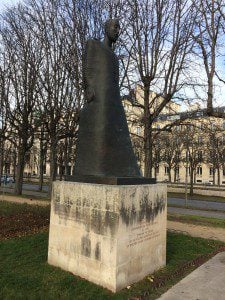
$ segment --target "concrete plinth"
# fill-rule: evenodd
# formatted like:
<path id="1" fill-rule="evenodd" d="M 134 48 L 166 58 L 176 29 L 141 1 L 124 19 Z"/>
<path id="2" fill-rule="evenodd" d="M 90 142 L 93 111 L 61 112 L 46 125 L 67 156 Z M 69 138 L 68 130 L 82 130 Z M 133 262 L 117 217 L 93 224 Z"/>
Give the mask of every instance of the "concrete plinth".
<path id="1" fill-rule="evenodd" d="M 80 276 L 99 285 L 103 286 L 114 292 L 142 279 L 147 275 L 164 266 L 166 262 L 166 233 L 167 193 L 165 184 L 115 186 L 99 184 L 82 183 L 61 181 L 53 183 L 48 256 L 48 263 Z"/>

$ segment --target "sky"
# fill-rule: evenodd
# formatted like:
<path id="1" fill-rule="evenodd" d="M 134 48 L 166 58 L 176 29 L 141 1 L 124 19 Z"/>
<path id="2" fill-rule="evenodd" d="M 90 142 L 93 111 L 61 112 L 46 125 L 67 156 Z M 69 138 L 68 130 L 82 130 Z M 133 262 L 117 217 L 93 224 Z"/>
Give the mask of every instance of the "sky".
<path id="1" fill-rule="evenodd" d="M 217 106 L 225 106 L 225 84 L 224 84 L 218 81 L 220 80 L 215 79 L 215 94 L 214 101 L 213 105 L 216 107 Z M 21 0 L 0 0 L 0 15 L 4 10 L 5 6 L 10 6 L 23 1 Z M 219 67 L 220 71 L 220 75 L 221 73 L 223 75 L 223 79 L 225 79 L 225 57 L 223 57 L 217 63 L 217 68 Z M 203 64 L 201 67 L 202 61 L 199 68 L 197 71 L 197 78 L 198 76 L 201 78 L 205 80 L 206 80 L 205 70 Z M 193 92 L 190 90 L 186 92 L 188 97 L 189 94 L 191 98 L 193 96 Z M 198 104 L 202 105 L 200 106 L 205 106 L 205 103 L 202 102 Z M 196 76 L 196 72 L 193 71 L 193 76 Z M 201 93 L 203 97 L 204 97 L 204 93 Z M 185 106 L 184 109 L 186 110 Z M 224 52 L 225 54 L 225 49 Z"/>
<path id="2" fill-rule="evenodd" d="M 0 0 L 0 13 L 3 11 L 5 6 L 9 6 L 13 5 L 18 2 L 20 1 L 18 0 Z"/>

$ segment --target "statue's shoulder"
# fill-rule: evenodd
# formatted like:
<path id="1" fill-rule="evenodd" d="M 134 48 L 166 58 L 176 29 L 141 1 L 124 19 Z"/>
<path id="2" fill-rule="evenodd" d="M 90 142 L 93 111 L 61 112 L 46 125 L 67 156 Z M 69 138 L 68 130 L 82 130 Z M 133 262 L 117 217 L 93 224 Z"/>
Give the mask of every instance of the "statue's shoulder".
<path id="1" fill-rule="evenodd" d="M 89 39 L 88 41 L 87 39 L 86 46 L 87 48 L 91 48 L 100 46 L 101 45 L 101 41 L 97 39 Z"/>
<path id="2" fill-rule="evenodd" d="M 101 45 L 101 41 L 97 39 L 89 39 L 88 41 L 87 39 L 86 45 L 91 47 L 92 46 L 96 46 Z"/>

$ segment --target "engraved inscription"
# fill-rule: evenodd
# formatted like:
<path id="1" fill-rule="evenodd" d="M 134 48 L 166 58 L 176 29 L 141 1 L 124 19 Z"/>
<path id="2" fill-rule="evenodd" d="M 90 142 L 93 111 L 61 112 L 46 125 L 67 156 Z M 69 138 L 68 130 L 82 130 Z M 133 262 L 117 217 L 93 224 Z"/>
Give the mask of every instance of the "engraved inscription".
<path id="1" fill-rule="evenodd" d="M 154 228 L 153 224 L 157 224 L 157 222 L 155 222 L 152 224 L 151 224 L 147 222 L 142 222 L 140 225 L 136 226 L 135 226 L 131 229 L 131 233 L 129 237 L 129 243 L 127 246 L 127 247 L 131 247 L 144 242 L 150 240 L 154 239 L 160 236 L 160 232 Z"/>

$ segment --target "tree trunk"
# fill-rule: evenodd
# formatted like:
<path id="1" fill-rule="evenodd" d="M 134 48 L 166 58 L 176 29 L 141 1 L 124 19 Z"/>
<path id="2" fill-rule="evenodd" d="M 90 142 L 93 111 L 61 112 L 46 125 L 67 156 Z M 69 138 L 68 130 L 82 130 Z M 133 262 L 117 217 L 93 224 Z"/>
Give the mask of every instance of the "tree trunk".
<path id="1" fill-rule="evenodd" d="M 219 187 L 220 185 L 220 168 L 218 166 L 217 171 L 218 185 Z"/>
<path id="2" fill-rule="evenodd" d="M 64 154 L 64 158 L 65 172 L 65 177 L 66 175 L 70 175 L 69 172 L 69 145 L 67 137 L 65 140 Z"/>
<path id="3" fill-rule="evenodd" d="M 149 96 L 150 94 L 149 85 L 145 85 L 144 88 L 144 153 L 145 155 L 144 160 L 145 158 L 144 165 L 144 176 L 148 178 L 151 178 L 152 176 L 152 160 L 153 162 L 152 155 L 152 135 L 151 124 L 149 108 Z"/>
<path id="4" fill-rule="evenodd" d="M 14 151 L 13 156 L 13 175 L 14 183 L 16 180 L 16 167 L 17 157 L 17 153 L 18 152 Z"/>
<path id="5" fill-rule="evenodd" d="M 60 181 L 62 181 L 63 175 L 63 163 L 64 162 L 60 161 L 59 168 L 59 175 Z"/>
<path id="6" fill-rule="evenodd" d="M 154 169 L 155 173 L 154 171 L 155 180 L 157 181 L 157 168 L 159 167 L 155 167 Z"/>
<path id="7" fill-rule="evenodd" d="M 57 170 L 57 142 L 58 141 L 54 140 L 51 142 L 50 149 L 50 171 L 49 188 L 49 192 L 51 195 L 52 187 L 52 182 L 56 180 Z"/>
<path id="8" fill-rule="evenodd" d="M 42 191 L 43 187 L 43 179 L 44 165 L 45 151 L 46 153 L 44 146 L 42 133 L 41 132 L 40 147 L 40 153 L 39 170 L 39 191 Z"/>
<path id="9" fill-rule="evenodd" d="M 1 178 L 3 174 L 3 170 L 4 156 L 4 143 L 1 139 L 0 142 L 0 187 L 1 185 Z"/>
<path id="10" fill-rule="evenodd" d="M 26 151 L 24 146 L 22 146 L 19 148 L 18 155 L 18 159 L 16 171 L 16 180 L 14 189 L 14 193 L 17 195 L 21 195 L 22 193 L 23 180 L 23 176 L 25 164 L 25 157 Z"/>
<path id="11" fill-rule="evenodd" d="M 176 182 L 177 176 L 177 171 L 175 166 L 174 171 L 174 184 Z"/>
<path id="12" fill-rule="evenodd" d="M 152 159 L 152 134 L 149 128 L 149 132 L 146 135 L 144 148 L 145 150 L 145 156 L 144 173 L 145 177 L 150 178 L 152 177 Z"/>
<path id="13" fill-rule="evenodd" d="M 169 168 L 168 177 L 169 177 L 169 181 L 171 184 L 171 168 Z"/>
<path id="14" fill-rule="evenodd" d="M 215 169 L 213 167 L 213 185 L 215 185 Z"/>
<path id="15" fill-rule="evenodd" d="M 193 184 L 194 180 L 194 171 L 193 167 L 190 167 L 190 196 L 193 196 L 194 192 L 194 188 Z"/>

